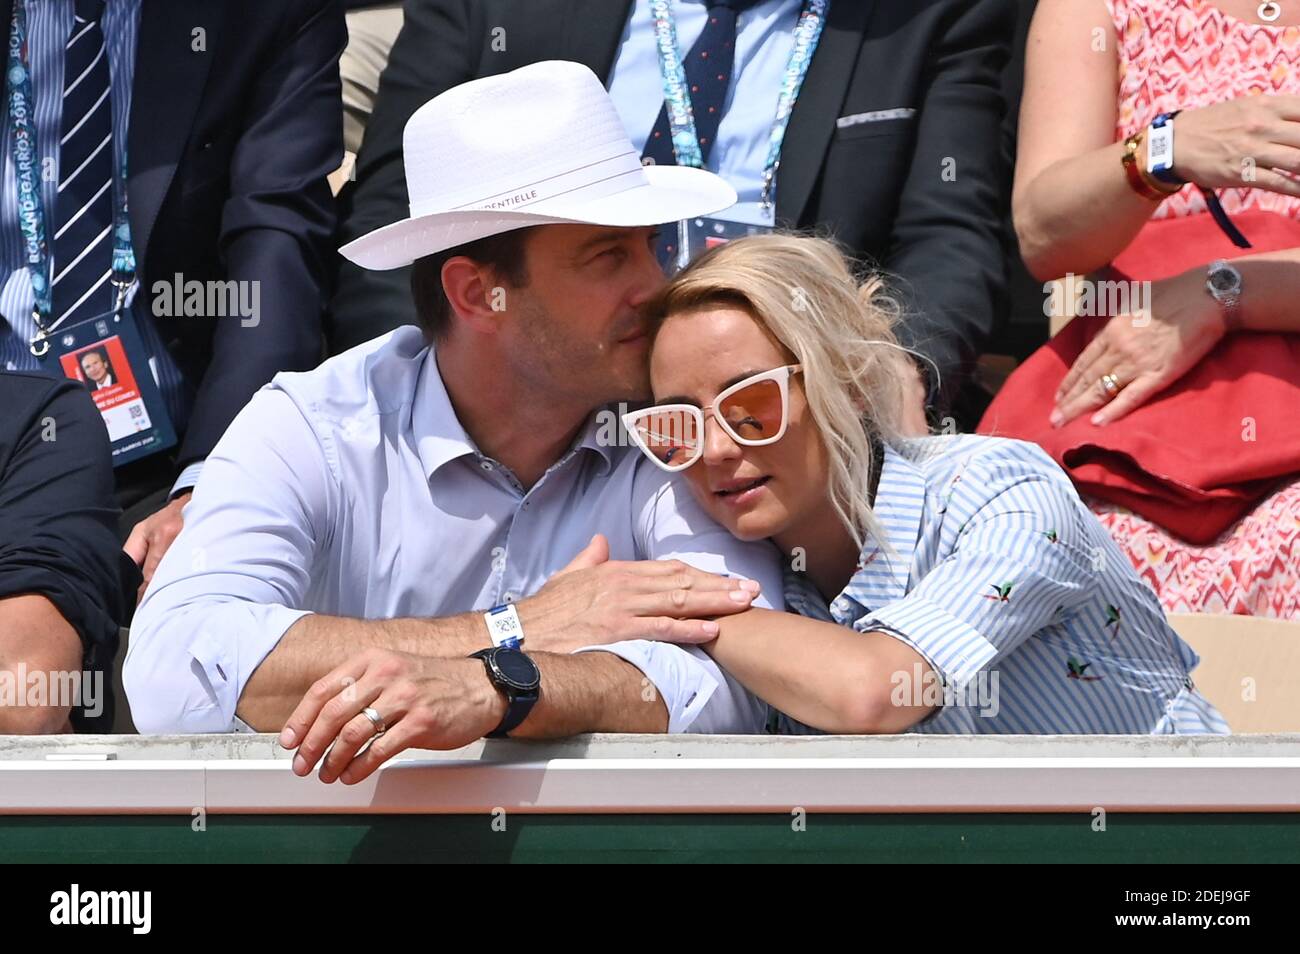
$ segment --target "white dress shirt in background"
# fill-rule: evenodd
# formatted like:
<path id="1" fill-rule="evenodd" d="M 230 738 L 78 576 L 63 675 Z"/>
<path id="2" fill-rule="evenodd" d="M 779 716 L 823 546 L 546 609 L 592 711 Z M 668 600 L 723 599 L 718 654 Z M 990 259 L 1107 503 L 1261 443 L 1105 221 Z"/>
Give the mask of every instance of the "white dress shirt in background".
<path id="1" fill-rule="evenodd" d="M 439 617 L 488 608 L 534 594 L 599 532 L 609 537 L 612 560 L 680 559 L 702 569 L 756 579 L 764 590 L 759 605 L 782 609 L 780 555 L 769 543 L 743 544 L 701 512 L 685 486 L 667 478 L 631 446 L 611 446 L 615 415 L 595 416 L 574 447 L 526 493 L 507 468 L 479 453 L 455 416 L 434 359 L 418 328 L 407 326 L 353 349 L 306 373 L 281 373 L 249 402 L 211 454 L 184 516 L 184 529 L 167 553 L 133 622 L 123 681 L 140 732 L 221 732 L 236 729 L 235 707 L 251 674 L 294 622 L 310 612 L 357 618 Z M 670 732 L 756 732 L 764 722 L 765 708 L 699 650 L 639 639 L 598 648 L 626 659 L 648 676 L 668 705 Z"/>
<path id="2" fill-rule="evenodd" d="M 740 201 L 717 216 L 724 220 L 773 226 L 775 210 L 761 206 L 763 176 L 782 82 L 794 45 L 794 35 L 803 0 L 763 0 L 737 17 L 733 70 L 715 143 L 704 166 L 723 177 L 737 192 Z M 642 153 L 664 103 L 664 87 L 650 0 L 638 0 L 632 5 L 619 44 L 608 90 L 632 143 Z M 684 58 L 702 34 L 708 17 L 706 0 L 675 0 L 670 8 L 674 21 L 679 55 Z"/>

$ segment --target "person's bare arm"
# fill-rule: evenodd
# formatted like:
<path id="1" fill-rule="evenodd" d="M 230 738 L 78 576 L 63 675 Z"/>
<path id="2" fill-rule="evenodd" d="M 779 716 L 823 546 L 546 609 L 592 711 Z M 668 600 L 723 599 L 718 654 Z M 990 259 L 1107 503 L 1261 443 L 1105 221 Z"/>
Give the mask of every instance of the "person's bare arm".
<path id="1" fill-rule="evenodd" d="M 756 696 L 800 722 L 833 734 L 871 734 L 903 732 L 933 711 L 931 706 L 895 705 L 900 680 L 938 680 L 922 655 L 901 641 L 883 633 L 860 633 L 840 625 L 757 608 L 721 621 L 719 638 L 703 648 Z M 909 700 L 921 696 L 908 690 L 900 697 Z"/>
<path id="2" fill-rule="evenodd" d="M 1300 311 L 1295 304 L 1300 298 L 1300 249 L 1287 249 L 1265 253 L 1260 253 L 1233 260 L 1232 265 L 1241 272 L 1243 280 L 1243 289 L 1237 321 L 1240 329 L 1248 331 L 1300 331 Z"/>
<path id="3" fill-rule="evenodd" d="M 564 654 L 582 647 L 650 637 L 683 643 L 699 643 L 715 637 L 719 627 L 709 618 L 745 610 L 760 589 L 756 583 L 704 572 L 679 561 L 608 561 L 608 543 L 600 535 L 535 595 L 517 604 L 530 652 Z M 484 622 L 479 612 L 434 619 L 363 620 L 315 615 L 304 616 L 293 624 L 249 678 L 236 708 L 240 719 L 261 731 L 278 731 L 315 682 L 363 650 L 372 649 L 457 659 L 490 645 Z"/>
<path id="4" fill-rule="evenodd" d="M 1013 196 L 1013 217 L 1022 256 L 1031 273 L 1043 280 L 1058 278 L 1068 272 L 1086 273 L 1107 263 L 1133 239 L 1158 206 L 1130 189 L 1120 167 L 1124 145 L 1113 141 L 1116 122 L 1118 39 L 1103 0 L 1040 0 L 1028 36 Z"/>
<path id="5" fill-rule="evenodd" d="M 507 712 L 506 699 L 492 684 L 480 659 L 444 659 L 374 650 L 355 656 L 314 684 L 287 720 L 279 741 L 287 748 L 298 748 L 292 766 L 297 775 L 307 775 L 325 755 L 319 778 L 328 783 L 340 778 L 348 784 L 363 780 L 385 761 L 410 747 L 443 750 L 460 748 L 495 730 Z M 525 721 L 510 734 L 517 738 L 553 738 L 587 732 L 665 732 L 668 720 L 667 707 L 640 670 L 610 653 L 590 653 L 571 656 L 538 653 L 530 654 L 542 674 L 539 699 Z M 379 712 L 387 728 L 380 738 L 362 710 L 368 706 Z"/>
<path id="6" fill-rule="evenodd" d="M 1071 272 L 1083 275 L 1105 265 L 1130 244 L 1160 204 L 1133 191 L 1122 169 L 1123 142 L 1114 142 L 1117 113 L 1118 38 L 1102 0 L 1042 0 L 1037 6 L 1028 40 L 1013 202 L 1013 217 L 1023 259 L 1034 276 L 1047 281 Z M 1189 182 L 1212 189 L 1248 186 L 1300 197 L 1300 182 L 1282 173 L 1300 173 L 1300 97 L 1281 95 L 1245 95 L 1203 107 L 1183 110 L 1175 121 L 1175 173 Z M 1136 161 L 1144 167 L 1147 158 L 1145 137 Z"/>
<path id="7" fill-rule="evenodd" d="M 41 674 L 59 674 L 58 678 L 46 678 L 46 686 L 64 685 L 63 673 L 81 672 L 81 642 L 76 632 L 47 598 L 36 594 L 23 594 L 0 599 L 0 679 L 27 686 L 29 676 Z M 16 705 L 0 705 L 0 734 L 45 734 L 72 731 L 69 719 L 70 704 Z M 70 700 L 53 700 L 47 698 L 45 702 L 70 703 Z"/>
<path id="8" fill-rule="evenodd" d="M 542 674 L 542 693 L 530 716 L 510 735 L 516 738 L 554 738 L 589 732 L 659 733 L 667 731 L 668 713 L 663 700 L 650 680 L 636 667 L 612 653 L 598 652 L 573 655 L 532 654 Z"/>
<path id="9" fill-rule="evenodd" d="M 236 715 L 252 726 L 276 732 L 309 687 L 347 657 L 369 647 L 459 657 L 490 643 L 480 614 L 390 621 L 312 617 L 308 596 L 319 545 L 341 505 L 340 491 L 314 433 L 291 398 L 282 391 L 260 391 L 207 460 L 177 544 L 171 548 L 135 617 L 123 678 L 136 726 L 144 733 L 230 731 Z M 713 638 L 711 618 L 748 608 L 758 584 L 695 570 L 678 561 L 608 562 L 607 543 L 599 535 L 557 576 L 519 606 L 530 650 L 566 653 L 582 647 L 648 638 L 697 643 Z"/>
<path id="10" fill-rule="evenodd" d="M 313 615 L 304 616 L 289 628 L 276 646 L 251 675 L 235 709 L 239 718 L 258 731 L 278 732 L 314 682 L 360 652 L 369 649 L 453 657 L 463 657 L 489 644 L 483 621 L 479 614 L 468 613 L 446 618 L 369 620 Z"/>

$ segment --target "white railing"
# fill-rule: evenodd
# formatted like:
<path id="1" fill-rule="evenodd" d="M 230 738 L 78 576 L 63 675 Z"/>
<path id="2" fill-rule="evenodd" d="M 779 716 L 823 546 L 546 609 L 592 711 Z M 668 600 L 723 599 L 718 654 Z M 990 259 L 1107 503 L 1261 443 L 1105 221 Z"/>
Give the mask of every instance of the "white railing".
<path id="1" fill-rule="evenodd" d="M 0 737 L 0 814 L 287 813 L 487 813 L 495 810 L 547 813 L 720 812 L 956 812 L 1139 811 L 1300 811 L 1300 736 L 1206 737 L 922 737 L 585 736 L 553 743 L 483 741 L 453 752 L 409 752 L 353 788 L 292 775 L 288 754 L 269 735 L 176 737 L 70 736 L 39 738 Z"/>

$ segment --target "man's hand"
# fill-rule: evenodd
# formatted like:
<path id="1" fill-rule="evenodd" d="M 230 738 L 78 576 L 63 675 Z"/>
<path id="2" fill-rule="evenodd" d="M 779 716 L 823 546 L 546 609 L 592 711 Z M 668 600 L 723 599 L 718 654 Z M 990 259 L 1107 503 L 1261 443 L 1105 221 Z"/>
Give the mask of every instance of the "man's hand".
<path id="1" fill-rule="evenodd" d="M 506 715 L 506 700 L 487 677 L 481 659 L 443 659 L 382 650 L 367 650 L 357 655 L 315 683 L 292 714 L 280 736 L 281 746 L 297 749 L 292 768 L 296 775 L 306 776 L 325 754 L 319 777 L 325 783 L 341 780 L 347 785 L 362 781 L 384 762 L 410 747 L 448 751 L 476 741 L 495 729 Z M 368 706 L 376 710 L 387 727 L 383 736 L 376 738 L 376 727 L 362 711 Z"/>
<path id="2" fill-rule="evenodd" d="M 137 601 L 142 599 L 162 557 L 183 528 L 182 509 L 191 496 L 191 491 L 184 491 L 160 510 L 135 525 L 124 546 L 124 550 L 142 570 L 143 580 L 137 594 Z"/>
<path id="3" fill-rule="evenodd" d="M 749 609 L 760 588 L 756 581 L 730 578 L 702 571 L 676 560 L 609 561 L 608 541 L 598 533 L 582 552 L 533 596 L 517 604 L 530 650 L 566 654 L 581 647 L 637 639 L 649 639 L 679 643 L 707 643 L 716 637 L 719 626 L 708 617 L 731 615 Z"/>

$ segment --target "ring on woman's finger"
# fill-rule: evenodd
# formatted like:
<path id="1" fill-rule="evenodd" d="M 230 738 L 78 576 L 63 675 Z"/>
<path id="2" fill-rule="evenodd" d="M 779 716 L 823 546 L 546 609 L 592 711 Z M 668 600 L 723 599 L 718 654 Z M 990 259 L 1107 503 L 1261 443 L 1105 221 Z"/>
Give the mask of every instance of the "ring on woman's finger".
<path id="1" fill-rule="evenodd" d="M 382 736 L 388 730 L 384 720 L 377 711 L 372 707 L 367 706 L 362 710 L 362 714 L 375 726 L 375 737 Z"/>
<path id="2" fill-rule="evenodd" d="M 1108 402 L 1114 399 L 1124 387 L 1119 381 L 1118 377 L 1112 372 L 1102 376 L 1099 383 L 1102 391 L 1103 400 Z"/>

